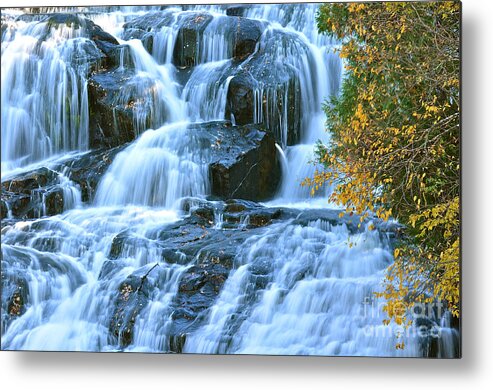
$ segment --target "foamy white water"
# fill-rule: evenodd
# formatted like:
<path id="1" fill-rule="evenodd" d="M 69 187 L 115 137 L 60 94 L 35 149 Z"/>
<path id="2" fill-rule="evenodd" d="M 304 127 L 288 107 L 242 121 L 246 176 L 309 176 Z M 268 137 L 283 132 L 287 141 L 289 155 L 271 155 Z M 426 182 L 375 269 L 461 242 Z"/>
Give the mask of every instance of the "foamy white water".
<path id="1" fill-rule="evenodd" d="M 325 186 L 312 197 L 308 188 L 299 186 L 302 180 L 314 174 L 313 153 L 317 141 L 329 142 L 322 103 L 339 92 L 343 76 L 342 63 L 333 50 L 339 44 L 318 33 L 315 19 L 317 4 L 253 5 L 245 9 L 244 16 L 262 22 L 263 32 L 253 54 L 240 60 L 233 58 L 232 32 L 225 22 L 229 18 L 221 6 L 196 6 L 184 11 L 178 6 L 164 10 L 139 7 L 100 8 L 86 16 L 125 45 L 117 72 L 127 71 L 124 54 L 129 54 L 134 71 L 127 81 L 142 101 L 131 108 L 136 139 L 117 154 L 99 183 L 93 204 L 82 204 L 80 190 L 65 171 L 58 172 L 64 200 L 63 214 L 10 224 L 2 229 L 2 255 L 6 265 L 2 313 L 13 311 L 7 301 L 11 293 L 22 297 L 24 310 L 19 316 L 2 317 L 2 349 L 216 353 L 306 355 L 423 356 L 419 337 L 404 335 L 405 350 L 396 350 L 396 326 L 383 326 L 382 301 L 374 300 L 373 293 L 380 290 L 385 270 L 393 262 L 390 233 L 351 226 L 346 219 L 335 219 L 337 206 L 326 203 L 331 189 Z M 2 40 L 2 182 L 35 167 L 48 166 L 89 149 L 87 79 L 88 64 L 82 60 L 75 68 L 71 59 L 93 44 L 78 28 L 47 29 L 46 23 L 14 21 Z M 251 120 L 266 127 L 278 139 L 277 150 L 284 176 L 276 197 L 264 205 L 283 210 L 290 216 L 254 230 L 250 226 L 250 215 L 241 215 L 237 224 L 231 227 L 222 201 L 206 202 L 205 198 L 210 192 L 209 151 L 190 129 L 190 123 L 225 119 L 229 85 L 237 71 L 253 70 L 259 51 L 273 69 L 288 67 L 290 77 L 274 86 L 259 75 L 253 92 L 254 110 Z M 183 237 L 184 248 L 191 229 L 205 229 L 198 241 L 209 234 L 203 226 L 179 226 L 190 210 L 205 203 L 214 209 L 209 221 L 214 234 L 245 234 L 235 241 L 231 269 L 213 302 L 200 301 L 203 308 L 188 332 L 179 335 L 180 347 L 173 332 L 177 298 L 185 276 L 212 247 L 201 248 L 192 259 L 178 250 L 172 259 L 164 245 L 170 226 Z M 194 68 L 186 70 L 174 66 L 174 50 L 180 28 L 195 9 L 210 13 L 211 19 L 197 43 Z M 136 39 L 124 40 L 124 23 L 149 11 L 163 13 L 169 21 L 152 32 L 152 51 Z M 455 355 L 458 336 L 446 315 L 441 321 L 437 355 L 447 357 Z M 298 121 L 299 135 L 290 139 L 293 112 Z M 188 196 L 191 206 L 185 210 L 182 200 Z M 122 89 L 120 104 L 130 100 Z"/>

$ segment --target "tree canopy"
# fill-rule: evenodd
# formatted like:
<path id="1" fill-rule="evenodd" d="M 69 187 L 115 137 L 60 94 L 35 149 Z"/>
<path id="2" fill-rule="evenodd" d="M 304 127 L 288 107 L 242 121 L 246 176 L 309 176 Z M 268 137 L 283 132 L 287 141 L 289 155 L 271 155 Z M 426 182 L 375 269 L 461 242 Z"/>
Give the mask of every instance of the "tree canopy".
<path id="1" fill-rule="evenodd" d="M 362 223 L 370 214 L 384 219 L 395 218 L 404 226 L 404 232 L 394 251 L 395 261 L 388 271 L 382 296 L 388 301 L 385 308 L 390 318 L 400 324 L 408 321 L 403 313 L 415 303 L 430 303 L 436 300 L 445 301 L 453 315 L 459 316 L 460 200 L 460 3 L 450 1 L 426 2 L 333 3 L 321 6 L 318 16 L 318 30 L 338 38 L 341 43 L 340 54 L 345 64 L 345 77 L 340 95 L 326 103 L 327 127 L 331 135 L 330 143 L 317 145 L 317 160 L 325 167 L 303 183 L 315 189 L 326 181 L 334 185 L 332 200 L 345 206 L 347 212 L 360 213 Z"/>

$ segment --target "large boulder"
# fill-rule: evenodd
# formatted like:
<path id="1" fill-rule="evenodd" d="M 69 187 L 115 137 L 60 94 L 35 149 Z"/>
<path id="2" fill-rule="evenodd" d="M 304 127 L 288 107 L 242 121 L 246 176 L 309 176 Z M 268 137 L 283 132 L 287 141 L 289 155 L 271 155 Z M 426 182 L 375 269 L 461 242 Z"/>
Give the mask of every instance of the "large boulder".
<path id="1" fill-rule="evenodd" d="M 232 58 L 236 61 L 242 61 L 254 52 L 265 28 L 265 23 L 255 20 L 238 17 L 232 17 L 220 15 L 214 17 L 209 14 L 188 14 L 182 19 L 175 44 L 173 60 L 175 65 L 181 68 L 185 68 L 200 64 L 210 60 L 206 52 L 213 45 L 223 44 L 227 49 L 227 57 Z"/>
<path id="2" fill-rule="evenodd" d="M 173 54 L 173 63 L 178 67 L 184 68 L 193 66 L 197 64 L 199 59 L 199 52 L 201 39 L 204 31 L 213 18 L 212 14 L 201 12 L 187 12 L 179 15 L 177 22 L 180 26 L 177 34 Z"/>
<path id="3" fill-rule="evenodd" d="M 172 116 L 173 105 L 176 101 L 176 97 L 166 93 L 165 89 L 171 90 L 172 86 L 166 84 L 152 74 L 144 72 L 136 72 L 131 69 L 116 69 L 93 75 L 88 82 L 90 148 L 115 147 L 134 140 L 147 129 L 160 127 Z"/>
<path id="4" fill-rule="evenodd" d="M 63 191 L 59 184 L 58 174 L 51 169 L 43 167 L 2 182 L 2 218 L 10 217 L 21 218 L 37 218 L 47 214 L 52 215 L 62 213 L 64 208 Z"/>
<path id="5" fill-rule="evenodd" d="M 114 338 L 113 343 L 125 348 L 133 341 L 133 335 L 134 325 L 137 317 L 143 308 L 147 305 L 151 290 L 150 284 L 148 280 L 148 272 L 152 272 L 152 268 L 144 267 L 139 273 L 128 276 L 125 281 L 121 283 L 118 289 L 117 297 L 114 305 L 109 327 L 110 336 Z"/>
<path id="6" fill-rule="evenodd" d="M 287 50 L 285 46 L 290 44 L 290 38 L 284 33 L 276 32 L 264 37 L 257 52 L 240 66 L 229 84 L 226 109 L 226 118 L 232 118 L 238 126 L 250 123 L 262 123 L 267 131 L 273 135 L 277 142 L 284 146 L 298 144 L 301 138 L 301 86 L 298 72 L 295 67 L 286 62 L 286 56 L 280 54 Z"/>
<path id="7" fill-rule="evenodd" d="M 226 199 L 233 198 L 239 198 L 257 201 L 272 198 L 275 194 L 281 179 L 281 170 L 274 138 L 268 134 L 257 125 L 233 126 L 228 122 L 212 122 L 190 126 L 197 135 L 209 143 L 210 151 L 210 164 L 211 190 L 213 195 Z"/>
<path id="8" fill-rule="evenodd" d="M 258 88 L 258 82 L 247 69 L 237 73 L 230 81 L 228 89 L 226 109 L 226 118 L 232 118 L 237 125 L 243 125 L 253 123 L 255 122 L 255 93 Z"/>
<path id="9" fill-rule="evenodd" d="M 108 259 L 103 266 L 99 280 L 109 280 L 126 265 L 121 259 L 136 256 L 139 250 L 154 254 L 153 261 L 160 262 L 160 267 L 152 262 L 133 273 L 119 286 L 109 330 L 115 338 L 115 343 L 122 347 L 131 345 L 134 335 L 135 317 L 149 302 L 153 288 L 159 288 L 159 274 L 167 272 L 174 264 L 189 265 L 180 277 L 177 290 L 169 309 L 172 321 L 166 329 L 165 351 L 180 353 L 188 335 L 200 326 L 206 318 L 208 310 L 215 302 L 234 265 L 235 258 L 239 247 L 253 232 L 260 233 L 265 226 L 290 216 L 278 208 L 268 209 L 254 202 L 238 200 L 230 200 L 226 202 L 210 201 L 188 197 L 182 204 L 183 211 L 189 215 L 174 223 L 157 227 L 147 232 L 146 237 L 134 232 L 129 228 L 114 237 Z M 266 280 L 261 265 L 252 270 L 254 282 L 259 283 Z M 256 217 L 264 217 L 264 223 L 255 225 Z M 227 225 L 221 226 L 218 217 L 221 213 Z M 253 223 L 243 223 L 251 219 Z"/>
<path id="10" fill-rule="evenodd" d="M 230 5 L 226 6 L 226 10 L 225 11 L 227 16 L 237 16 L 239 17 L 244 16 L 246 10 L 248 6 L 249 5 L 239 4 L 233 4 L 235 5 Z"/>
<path id="11" fill-rule="evenodd" d="M 233 57 L 237 60 L 242 60 L 253 54 L 265 28 L 265 24 L 256 20 L 239 17 L 231 18 L 234 22 L 234 41 Z"/>
<path id="12" fill-rule="evenodd" d="M 122 94 L 122 89 L 134 78 L 134 71 L 110 71 L 93 75 L 88 82 L 89 118 L 90 147 L 94 148 L 103 147 L 114 147 L 132 141 L 136 136 L 133 117 L 133 109 L 136 99 L 140 101 L 139 96 L 132 96 L 132 94 Z"/>
<path id="13" fill-rule="evenodd" d="M 81 194 L 81 201 L 87 203 L 91 203 L 94 199 L 97 187 L 99 182 L 116 156 L 126 145 L 121 146 L 110 149 L 100 149 L 89 152 L 79 157 L 71 159 L 64 163 L 63 169 L 65 169 L 66 174 L 70 179 L 74 183 L 78 186 Z"/>

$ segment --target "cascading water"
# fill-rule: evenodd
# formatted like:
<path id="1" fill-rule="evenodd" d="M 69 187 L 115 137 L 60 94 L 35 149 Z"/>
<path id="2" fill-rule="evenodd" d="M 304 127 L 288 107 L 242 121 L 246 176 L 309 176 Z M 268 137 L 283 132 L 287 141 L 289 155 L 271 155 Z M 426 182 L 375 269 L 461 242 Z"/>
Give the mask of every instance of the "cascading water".
<path id="1" fill-rule="evenodd" d="M 8 28 L 2 34 L 1 90 L 2 102 L 1 118 L 2 136 L 2 172 L 49 157 L 55 154 L 75 150 L 84 150 L 88 148 L 88 103 L 86 79 L 89 67 L 85 57 L 87 51 L 96 49 L 93 43 L 85 37 L 83 26 L 56 26 L 47 22 L 18 22 L 14 31 Z"/>
<path id="2" fill-rule="evenodd" d="M 188 114 L 193 121 L 200 121 L 221 120 L 225 118 L 225 111 L 226 101 L 229 83 L 233 77 L 228 74 L 231 64 L 230 60 L 225 60 L 197 65 L 194 70 L 182 93 L 184 100 L 188 102 Z"/>
<path id="3" fill-rule="evenodd" d="M 421 356 L 428 354 L 421 338 L 404 334 L 405 350 L 396 350 L 395 326 L 383 326 L 382 302 L 372 298 L 392 260 L 393 224 L 360 227 L 349 217 L 339 218 L 337 206 L 326 204 L 331 188 L 322 188 L 314 197 L 299 183 L 318 168 L 310 163 L 317 140 L 328 142 L 322 105 L 326 99 L 338 93 L 343 75 L 341 60 L 333 51 L 337 43 L 318 33 L 315 20 L 317 4 L 240 6 L 244 18 L 232 17 L 224 6 L 169 7 L 44 9 L 40 12 L 75 12 L 97 24 L 117 38 L 119 46 L 108 62 L 117 62 L 113 69 L 103 70 L 102 75 L 122 80 L 114 103 L 132 118 L 134 140 L 96 163 L 108 164 L 93 190 L 93 176 L 74 182 L 82 167 L 64 160 L 89 158 L 92 153 L 66 154 L 88 150 L 90 138 L 88 79 L 91 66 L 86 58 L 88 50 L 99 50 L 77 25 L 52 27 L 47 21 L 11 18 L 2 19 L 2 187 L 10 194 L 18 185 L 14 179 L 27 172 L 37 194 L 41 190 L 40 169 L 47 167 L 56 178 L 55 186 L 63 200 L 62 211 L 47 218 L 47 199 L 32 219 L 21 221 L 13 216 L 24 203 L 5 203 L 8 209 L 2 225 L 2 349 L 340 355 Z M 213 185 L 225 185 L 234 179 L 236 167 L 228 153 L 237 153 L 244 167 L 238 188 L 245 184 L 258 163 L 249 149 L 237 151 L 241 143 L 254 144 L 259 132 L 233 126 L 241 122 L 267 129 L 274 139 L 271 152 L 284 175 L 275 197 L 266 203 L 210 198 Z M 447 316 L 437 318 L 437 329 L 443 332 L 434 355 L 448 357 L 456 355 L 458 335 Z M 240 97 L 238 112 L 230 108 L 233 87 Z M 207 126 L 221 126 L 218 133 L 207 133 Z M 104 125 L 119 120 L 115 110 Z M 234 143 L 223 145 L 228 136 Z"/>
<path id="4" fill-rule="evenodd" d="M 173 208 L 178 200 L 186 196 L 191 196 L 208 193 L 208 170 L 206 154 L 208 150 L 202 150 L 193 133 L 187 129 L 187 123 L 177 123 L 165 126 L 155 130 L 148 130 L 133 144 L 124 151 L 118 154 L 115 160 L 101 182 L 96 197 L 96 204 L 101 205 L 114 205 L 137 204 L 152 206 L 163 206 L 167 208 Z"/>
<path id="5" fill-rule="evenodd" d="M 384 271 L 391 261 L 388 248 L 377 232 L 366 231 L 352 236 L 344 225 L 334 226 L 317 220 L 304 227 L 288 223 L 275 226 L 263 235 L 249 239 L 236 258 L 239 268 L 231 275 L 211 312 L 209 323 L 187 338 L 185 351 L 207 353 L 277 354 L 286 355 L 301 354 L 330 355 L 392 355 L 396 345 L 388 335 L 391 330 L 383 326 L 381 313 L 366 311 L 363 302 L 370 296 L 381 279 Z M 268 284 L 258 297 L 255 287 L 259 275 L 267 274 Z M 418 353 L 415 345 L 411 343 L 407 353 L 411 355 Z M 351 249 L 347 244 L 349 239 L 355 244 Z M 368 337 L 369 332 L 376 332 L 372 337 Z"/>
<path id="6" fill-rule="evenodd" d="M 133 113 L 135 133 L 140 134 L 149 128 L 148 121 L 153 126 L 157 126 L 164 123 L 170 123 L 185 120 L 185 103 L 178 98 L 177 86 L 172 77 L 172 70 L 166 65 L 158 65 L 155 60 L 145 49 L 140 40 L 131 40 L 125 43 L 130 47 L 130 51 L 136 74 L 128 83 L 130 87 L 118 97 L 119 103 L 127 103 L 132 96 L 136 95 L 141 97 L 138 102 L 134 102 Z"/>

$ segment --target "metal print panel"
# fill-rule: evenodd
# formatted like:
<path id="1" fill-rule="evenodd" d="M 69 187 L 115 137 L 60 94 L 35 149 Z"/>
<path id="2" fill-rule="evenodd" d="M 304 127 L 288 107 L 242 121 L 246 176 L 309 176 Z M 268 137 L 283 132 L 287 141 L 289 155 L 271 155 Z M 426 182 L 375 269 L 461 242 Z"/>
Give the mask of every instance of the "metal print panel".
<path id="1" fill-rule="evenodd" d="M 460 358 L 460 2 L 426 2 L 321 3 L 3 8 L 1 14 L 1 179 L 2 185 L 1 350 L 12 350 L 408 357 Z"/>

